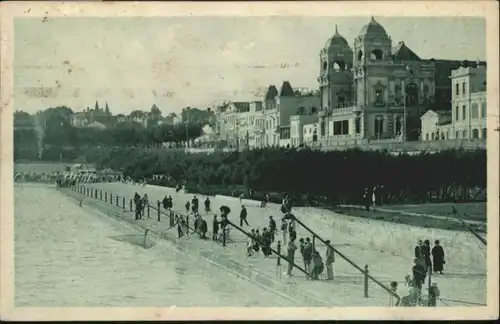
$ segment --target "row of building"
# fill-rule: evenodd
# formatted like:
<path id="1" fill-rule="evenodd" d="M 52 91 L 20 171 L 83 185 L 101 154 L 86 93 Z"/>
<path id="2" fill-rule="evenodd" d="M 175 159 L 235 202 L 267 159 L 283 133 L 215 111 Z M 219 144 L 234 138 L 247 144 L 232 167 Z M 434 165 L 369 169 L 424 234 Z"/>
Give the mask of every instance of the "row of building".
<path id="1" fill-rule="evenodd" d="M 399 141 L 486 138 L 486 63 L 448 60 L 422 59 L 402 41 L 394 47 L 385 29 L 373 18 L 363 27 L 351 47 L 335 26 L 335 32 L 319 52 L 318 92 L 302 93 L 294 90 L 289 81 L 284 81 L 279 90 L 271 84 L 262 100 L 247 102 L 231 102 L 217 109 L 217 133 L 221 140 L 238 147 L 297 146 L 319 143 L 323 145 L 344 145 L 377 141 Z"/>
<path id="2" fill-rule="evenodd" d="M 146 128 L 152 128 L 164 125 L 176 125 L 186 123 L 206 123 L 211 124 L 215 123 L 215 114 L 210 109 L 204 110 L 196 108 L 187 107 L 183 109 L 180 115 L 172 113 L 164 117 L 159 108 L 154 104 L 149 111 L 136 110 L 128 115 L 121 114 L 113 115 L 110 110 L 107 101 L 104 108 L 100 108 L 98 101 L 96 101 L 94 108 L 87 107 L 84 111 L 74 113 L 71 118 L 71 124 L 76 127 L 86 127 L 100 129 L 105 129 L 110 126 L 125 122 L 134 122 L 139 124 Z"/>

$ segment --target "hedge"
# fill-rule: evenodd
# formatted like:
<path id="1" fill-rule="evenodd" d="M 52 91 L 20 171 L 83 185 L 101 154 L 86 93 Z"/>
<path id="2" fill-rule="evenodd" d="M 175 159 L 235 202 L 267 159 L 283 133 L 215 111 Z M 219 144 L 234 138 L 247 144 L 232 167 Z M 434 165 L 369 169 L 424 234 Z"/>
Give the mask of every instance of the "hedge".
<path id="1" fill-rule="evenodd" d="M 99 167 L 123 171 L 125 176 L 129 176 L 136 180 L 150 178 L 154 175 L 167 175 L 169 180 L 160 181 L 156 184 L 172 186 L 179 182 L 186 184 L 189 190 L 209 194 L 237 194 L 242 191 L 252 193 L 252 197 L 259 198 L 266 192 L 272 193 L 272 201 L 279 201 L 282 193 L 286 192 L 295 198 L 295 204 L 332 201 L 347 203 L 358 203 L 365 188 L 371 188 L 376 185 L 384 185 L 386 201 L 398 202 L 453 201 L 464 201 L 470 199 L 471 189 L 486 188 L 486 151 L 482 149 L 471 151 L 452 149 L 433 154 L 425 153 L 417 155 L 393 155 L 387 152 L 378 152 L 355 150 L 322 152 L 305 149 L 266 148 L 257 150 L 230 153 L 218 152 L 210 154 L 187 154 L 183 152 L 164 150 L 121 149 L 109 150 L 95 156 Z"/>

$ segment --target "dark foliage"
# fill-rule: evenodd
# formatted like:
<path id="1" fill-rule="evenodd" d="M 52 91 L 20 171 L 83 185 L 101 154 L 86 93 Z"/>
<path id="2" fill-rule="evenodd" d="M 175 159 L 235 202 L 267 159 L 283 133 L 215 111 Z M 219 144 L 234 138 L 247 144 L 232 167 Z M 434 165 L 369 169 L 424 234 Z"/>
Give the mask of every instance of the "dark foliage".
<path id="1" fill-rule="evenodd" d="M 135 179 L 150 178 L 155 174 L 168 176 L 169 180 L 157 184 L 172 186 L 179 182 L 187 184 L 189 190 L 209 194 L 226 194 L 235 195 L 242 191 L 247 193 L 251 191 L 254 198 L 262 199 L 264 192 L 278 193 L 271 195 L 271 200 L 277 202 L 281 197 L 281 193 L 287 192 L 292 196 L 296 204 L 319 204 L 328 202 L 359 203 L 364 189 L 383 184 L 387 202 L 464 201 L 470 199 L 471 188 L 486 188 L 486 150 L 469 151 L 457 150 L 448 150 L 433 154 L 407 155 L 394 156 L 386 152 L 374 152 L 355 150 L 323 152 L 318 151 L 271 148 L 242 152 L 203 154 L 187 154 L 183 152 L 164 150 L 118 149 L 97 155 L 98 166 L 120 170 Z"/>

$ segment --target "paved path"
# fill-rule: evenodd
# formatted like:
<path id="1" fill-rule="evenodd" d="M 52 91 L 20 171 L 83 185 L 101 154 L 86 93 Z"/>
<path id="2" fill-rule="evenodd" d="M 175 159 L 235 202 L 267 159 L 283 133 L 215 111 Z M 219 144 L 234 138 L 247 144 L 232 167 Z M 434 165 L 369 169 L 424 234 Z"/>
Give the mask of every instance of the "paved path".
<path id="1" fill-rule="evenodd" d="M 313 281 L 306 279 L 304 274 L 294 268 L 294 277 L 285 277 L 286 265 L 282 260 L 281 270 L 277 268 L 277 261 L 275 255 L 267 258 L 260 253 L 248 258 L 246 254 L 246 237 L 233 228 L 231 232 L 231 240 L 224 249 L 219 243 L 197 239 L 193 236 L 179 240 L 178 244 L 189 245 L 191 249 L 196 249 L 205 257 L 210 258 L 210 255 L 214 254 L 234 263 L 234 267 L 242 271 L 254 271 L 267 276 L 269 280 L 279 281 L 325 301 L 330 305 L 347 306 L 387 306 L 389 299 L 388 293 L 373 283 L 370 283 L 370 298 L 363 298 L 363 275 L 346 263 L 337 258 L 336 267 L 336 279 L 332 281 L 321 280 Z M 151 205 L 165 195 L 165 188 L 151 186 L 143 187 L 120 184 L 93 184 L 87 186 L 105 190 L 109 188 L 108 192 L 113 192 L 113 196 L 130 197 L 137 191 L 142 195 L 147 192 Z M 177 230 L 169 228 L 167 220 L 158 222 L 156 211 L 150 213 L 151 219 L 134 221 L 133 213 L 103 202 L 98 202 L 110 208 L 117 209 L 121 216 L 138 225 L 159 232 L 165 232 L 175 238 Z M 262 217 L 266 211 L 253 204 L 247 205 L 249 212 L 248 222 L 255 228 L 261 229 L 268 226 L 268 217 Z M 227 202 L 218 197 L 212 199 L 212 210 L 218 210 L 222 204 L 228 205 L 231 209 L 230 219 L 239 225 L 234 214 L 239 214 L 238 206 L 239 200 Z M 192 198 L 191 194 L 185 195 L 168 189 L 167 194 L 172 194 L 174 205 L 174 210 L 181 210 L 187 200 Z M 277 209 L 268 208 L 267 213 L 274 213 L 277 223 L 279 219 Z M 205 215 L 210 231 L 213 214 Z M 324 255 L 325 247 L 317 246 L 318 250 Z M 299 229 L 298 235 L 305 235 L 305 231 Z M 301 258 L 299 254 L 296 258 L 301 264 Z M 272 247 L 276 249 L 276 242 Z M 202 196 L 197 196 L 201 200 Z M 385 281 L 390 281 L 388 277 Z"/>
<path id="2" fill-rule="evenodd" d="M 432 241 L 436 238 L 441 239 L 447 253 L 447 266 L 451 273 L 445 278 L 438 278 L 440 287 L 455 297 L 467 291 L 475 301 L 485 301 L 485 255 L 481 253 L 477 240 L 467 233 L 413 227 L 398 224 L 360 219 L 313 208 L 294 208 L 293 213 L 325 239 L 330 239 L 332 243 L 339 251 L 348 256 L 361 267 L 368 263 L 372 275 L 387 285 L 392 281 L 402 282 L 405 275 L 411 272 L 414 245 L 417 239 L 428 238 Z M 296 277 L 280 279 L 323 295 L 330 295 L 332 300 L 346 299 L 341 296 L 360 296 L 360 302 L 349 297 L 350 303 L 341 302 L 345 305 L 387 305 L 389 297 L 383 289 L 370 282 L 370 296 L 369 300 L 363 299 L 363 275 L 337 255 L 335 265 L 336 280 L 332 283 L 324 281 L 314 282 L 304 279 L 302 273 L 295 272 Z M 137 191 L 142 195 L 147 192 L 151 202 L 162 199 L 164 195 L 173 195 L 174 209 L 183 210 L 185 202 L 193 197 L 193 194 L 175 193 L 174 189 L 149 185 L 145 187 L 116 183 L 91 184 L 89 186 L 131 197 Z M 260 271 L 265 271 L 271 277 L 276 278 L 276 259 L 265 259 L 261 254 L 247 259 L 245 252 L 245 237 L 233 230 L 235 243 L 230 243 L 226 251 L 243 264 L 249 264 Z M 261 229 L 268 226 L 269 215 L 273 215 L 279 227 L 281 213 L 277 204 L 269 204 L 267 209 L 260 208 L 257 201 L 243 200 L 249 214 L 248 221 L 252 227 Z M 239 224 L 240 199 L 222 196 L 217 196 L 212 199 L 212 210 L 218 210 L 221 205 L 228 205 L 231 209 L 230 220 Z M 310 236 L 305 230 L 297 226 L 298 237 Z M 326 248 L 318 242 L 317 248 L 323 256 Z M 207 220 L 210 231 L 212 215 L 208 215 Z M 197 195 L 201 203 L 206 197 Z M 378 303 L 374 303 L 374 296 L 378 296 Z M 330 292 L 321 293 L 323 288 Z M 341 295 L 336 294 L 343 291 Z"/>

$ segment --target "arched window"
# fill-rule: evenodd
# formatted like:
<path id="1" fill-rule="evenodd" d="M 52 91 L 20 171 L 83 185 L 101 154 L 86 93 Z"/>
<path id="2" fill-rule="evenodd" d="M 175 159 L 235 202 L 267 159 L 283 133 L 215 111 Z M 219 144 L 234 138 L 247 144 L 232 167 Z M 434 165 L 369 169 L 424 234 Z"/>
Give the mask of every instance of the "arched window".
<path id="1" fill-rule="evenodd" d="M 371 52 L 370 57 L 371 60 L 383 60 L 384 56 L 382 51 L 380 49 L 376 49 Z"/>
<path id="2" fill-rule="evenodd" d="M 363 57 L 363 53 L 360 49 L 357 54 L 357 61 L 361 61 Z"/>

